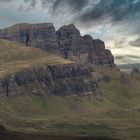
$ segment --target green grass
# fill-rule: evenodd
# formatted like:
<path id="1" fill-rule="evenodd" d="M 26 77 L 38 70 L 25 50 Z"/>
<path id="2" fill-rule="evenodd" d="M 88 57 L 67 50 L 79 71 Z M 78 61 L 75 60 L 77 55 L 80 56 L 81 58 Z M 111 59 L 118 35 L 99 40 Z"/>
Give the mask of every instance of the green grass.
<path id="1" fill-rule="evenodd" d="M 113 137 L 127 139 L 139 139 L 140 135 L 139 136 L 140 126 L 140 119 L 139 102 L 135 103 L 134 100 L 139 100 L 138 96 L 136 97 L 131 94 L 131 99 L 116 93 L 111 90 L 110 92 L 106 92 L 108 87 L 108 90 L 116 87 L 115 84 L 111 84 L 111 86 L 107 86 L 105 83 L 102 88 L 104 91 L 104 100 L 101 102 L 94 100 L 90 100 L 85 98 L 81 98 L 73 96 L 69 97 L 65 97 L 49 96 L 45 98 L 43 97 L 26 96 L 14 98 L 6 98 L 0 100 L 0 108 L 1 114 L 0 112 L 1 123 L 5 125 L 9 129 L 13 129 L 11 130 L 30 132 L 28 131 L 34 132 L 38 131 L 43 133 L 61 135 L 79 135 L 100 136 Z M 122 105 L 123 102 L 126 102 L 125 105 Z M 124 89 L 122 88 L 122 89 L 124 93 Z M 121 91 L 121 88 L 118 90 Z M 134 95 L 136 94 L 134 91 Z"/>
<path id="2" fill-rule="evenodd" d="M 61 64 L 72 63 L 69 61 L 52 54 L 50 54 L 46 52 L 36 48 L 25 47 L 25 46 L 15 42 L 4 40 L 0 39 L 0 77 L 4 76 L 11 73 L 19 71 L 19 70 L 28 69 L 32 67 L 38 67 L 43 65 L 54 64 Z"/>
<path id="3" fill-rule="evenodd" d="M 87 98 L 82 98 L 75 96 L 66 96 L 62 97 L 56 96 L 45 96 L 47 97 L 30 96 L 12 97 L 0 99 L 0 117 L 1 123 L 9 129 L 18 131 L 35 133 L 37 132 L 50 134 L 63 135 L 74 135 L 95 136 L 99 136 L 125 139 L 130 140 L 139 140 L 140 136 L 140 100 L 140 83 L 139 78 L 131 78 L 131 81 L 124 83 L 120 83 L 120 77 L 121 73 L 120 72 L 112 74 L 113 80 L 109 83 L 103 82 L 99 84 L 103 94 L 103 101 L 92 100 Z M 113 71 L 106 70 L 102 73 L 98 68 L 98 72 L 103 75 L 113 73 Z"/>

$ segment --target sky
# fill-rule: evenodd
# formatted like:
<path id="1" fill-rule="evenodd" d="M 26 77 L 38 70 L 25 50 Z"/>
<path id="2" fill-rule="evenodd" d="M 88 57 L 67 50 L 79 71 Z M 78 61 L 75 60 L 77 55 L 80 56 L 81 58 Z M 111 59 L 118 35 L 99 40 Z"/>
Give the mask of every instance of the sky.
<path id="1" fill-rule="evenodd" d="M 67 25 L 73 23 L 80 30 L 82 35 L 89 34 L 95 39 L 99 38 L 105 42 L 107 49 L 110 49 L 115 57 L 115 62 L 118 64 L 136 64 L 140 63 L 140 0 L 0 0 L 0 28 L 8 27 L 14 24 L 21 23 L 53 23 L 56 28 L 57 29 L 63 25 Z"/>

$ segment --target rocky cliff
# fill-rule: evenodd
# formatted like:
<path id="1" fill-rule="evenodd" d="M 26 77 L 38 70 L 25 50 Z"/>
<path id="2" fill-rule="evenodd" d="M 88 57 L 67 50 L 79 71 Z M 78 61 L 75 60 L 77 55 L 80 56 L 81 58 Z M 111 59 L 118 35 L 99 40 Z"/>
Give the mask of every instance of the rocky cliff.
<path id="1" fill-rule="evenodd" d="M 12 75 L 6 77 L 2 79 L 0 79 L 0 97 L 5 96 L 19 96 L 27 94 L 32 95 L 30 94 L 37 95 L 58 95 L 60 96 L 65 95 L 69 95 L 88 96 L 93 97 L 97 99 L 101 99 L 101 94 L 100 90 L 98 86 L 98 82 L 94 79 L 91 72 L 87 66 L 81 64 L 77 64 L 73 63 L 75 64 L 55 65 L 51 65 L 45 66 L 41 68 L 35 68 L 30 70 L 26 70 L 21 72 L 18 72 Z"/>
<path id="2" fill-rule="evenodd" d="M 53 53 L 60 55 L 67 59 L 73 60 L 75 61 L 86 62 L 98 65 L 105 65 L 110 67 L 114 67 L 115 65 L 113 56 L 110 51 L 105 49 L 105 45 L 104 42 L 98 39 L 94 39 L 89 35 L 82 36 L 80 35 L 80 31 L 72 24 L 65 26 L 61 27 L 57 32 L 54 27 L 52 23 L 47 23 L 45 24 L 20 24 L 4 29 L 0 30 L 0 38 L 12 40 L 20 42 L 26 45 L 27 46 L 36 47 L 47 51 Z"/>
<path id="3" fill-rule="evenodd" d="M 21 95 L 27 94 L 42 95 L 47 95 L 45 94 L 54 95 L 69 95 L 88 96 L 95 97 L 101 100 L 101 92 L 96 78 L 96 81 L 88 65 L 89 64 L 100 65 L 104 65 L 110 68 L 115 67 L 114 60 L 113 56 L 110 51 L 105 49 L 105 45 L 104 42 L 98 39 L 94 39 L 89 35 L 81 36 L 80 31 L 72 24 L 65 26 L 61 27 L 57 32 L 54 27 L 50 22 L 45 24 L 20 24 L 4 29 L 0 30 L 0 38 L 14 41 L 22 43 L 26 47 L 32 47 L 39 48 L 48 52 L 62 56 L 66 59 L 71 59 L 73 63 L 67 64 L 51 65 L 45 65 L 44 67 L 36 68 L 31 68 L 30 70 L 26 70 L 12 74 L 1 79 L 0 80 L 0 96 Z M 79 63 L 74 63 L 75 62 L 81 62 Z"/>

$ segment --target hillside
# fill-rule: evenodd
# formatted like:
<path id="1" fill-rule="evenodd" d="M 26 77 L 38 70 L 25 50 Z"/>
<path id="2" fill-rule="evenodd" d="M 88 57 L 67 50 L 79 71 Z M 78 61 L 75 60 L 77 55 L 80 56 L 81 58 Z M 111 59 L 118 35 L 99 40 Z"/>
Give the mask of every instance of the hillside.
<path id="1" fill-rule="evenodd" d="M 10 74 L 14 72 L 16 72 L 20 70 L 34 68 L 32 67 L 37 67 L 49 64 L 63 64 L 72 63 L 69 61 L 52 54 L 50 54 L 41 50 L 40 49 L 27 47 L 22 44 L 16 42 L 0 39 L 0 77 L 2 77 L 5 75 Z"/>
<path id="2" fill-rule="evenodd" d="M 13 39 L 6 38 L 7 36 L 11 37 L 14 31 L 17 36 L 17 28 L 27 28 L 28 24 L 25 24 L 25 26 L 17 25 L 7 31 L 6 30 L 0 31 L 0 34 L 4 34 L 6 40 L 0 38 L 0 117 L 0 126 L 4 126 L 10 133 L 24 136 L 21 140 L 27 139 L 25 135 L 40 135 L 41 140 L 45 140 L 48 135 L 71 136 L 90 136 L 96 139 L 116 139 L 139 140 L 140 136 L 140 78 L 140 74 L 138 73 L 127 74 L 120 71 L 115 64 L 110 51 L 105 50 L 104 42 L 97 40 L 96 41 L 87 36 L 83 37 L 79 35 L 79 31 L 74 28 L 73 25 L 61 27 L 59 31 L 62 36 L 60 44 L 66 42 L 73 42 L 75 34 L 78 34 L 78 43 L 82 40 L 85 44 L 79 47 L 89 47 L 86 51 L 82 50 L 81 54 L 82 58 L 80 60 L 70 59 L 70 56 L 77 55 L 74 51 L 73 55 L 68 54 L 69 57 L 65 60 L 63 55 L 58 53 L 59 51 L 51 53 L 48 49 L 44 51 L 19 41 L 18 40 L 8 41 Z M 42 31 L 42 27 L 47 26 L 48 28 L 48 24 L 37 27 L 34 25 L 29 28 L 38 33 L 38 27 Z M 89 58 L 92 58 L 93 62 L 98 62 L 94 60 L 100 60 L 100 63 L 91 63 L 87 59 L 87 53 Z M 67 37 L 64 31 L 74 34 Z M 55 46 L 51 46 L 51 49 L 56 50 Z M 36 36 L 40 40 L 40 34 Z M 7 32 L 11 32 L 11 34 L 5 34 Z M 5 128 L 0 127 L 0 131 Z M 97 58 L 93 60 L 92 56 Z M 48 35 L 48 31 L 44 35 Z M 34 38 L 31 43 L 34 43 Z M 71 47 L 74 47 L 72 43 Z"/>
<path id="3" fill-rule="evenodd" d="M 0 99 L 0 112 L 1 124 L 7 128 L 11 130 L 30 133 L 35 134 L 38 132 L 42 133 L 42 135 L 48 134 L 52 135 L 79 135 L 99 137 L 108 138 L 117 138 L 131 140 L 139 140 L 140 122 L 139 117 L 140 119 L 140 93 L 139 95 L 140 87 L 140 78 L 136 79 L 134 77 L 131 81 L 123 82 L 125 83 L 120 82 L 120 72 L 116 73 L 106 70 L 106 72 L 101 74 L 113 74 L 112 79 L 110 83 L 102 81 L 100 84 L 100 86 L 103 96 L 103 100 L 99 101 L 94 98 L 90 96 L 81 97 L 75 96 L 28 96 L 14 97 L 4 98 Z M 98 68 L 97 74 L 98 73 L 100 68 Z"/>
<path id="4" fill-rule="evenodd" d="M 24 44 L 25 46 L 39 48 L 45 51 L 55 54 L 67 59 L 79 62 L 89 63 L 97 65 L 106 65 L 109 67 L 115 67 L 114 60 L 114 58 L 110 50 L 105 49 L 105 44 L 102 40 L 98 39 L 93 39 L 91 35 L 86 35 L 82 36 L 79 30 L 72 24 L 63 26 L 58 30 L 56 32 L 54 25 L 51 23 L 45 23 L 43 24 L 19 24 L 3 29 L 0 30 L 0 38 L 15 41 Z"/>

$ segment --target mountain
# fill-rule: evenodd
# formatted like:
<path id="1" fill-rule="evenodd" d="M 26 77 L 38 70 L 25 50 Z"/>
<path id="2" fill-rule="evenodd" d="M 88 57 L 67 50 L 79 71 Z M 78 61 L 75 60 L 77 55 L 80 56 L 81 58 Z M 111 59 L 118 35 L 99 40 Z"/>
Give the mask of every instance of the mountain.
<path id="1" fill-rule="evenodd" d="M 47 23 L 43 24 L 20 24 L 4 29 L 0 30 L 0 38 L 12 40 L 22 43 L 27 46 L 36 47 L 46 51 L 60 55 L 71 60 L 86 62 L 93 63 L 91 64 L 107 65 L 110 67 L 114 67 L 114 58 L 110 51 L 105 49 L 105 45 L 104 42 L 98 39 L 94 39 L 89 35 L 82 36 L 80 35 L 80 31 L 72 24 L 65 26 L 61 27 L 58 31 L 56 31 L 54 26 L 50 23 Z"/>
<path id="2" fill-rule="evenodd" d="M 57 32 L 52 24 L 19 24 L 8 28 L 0 30 L 0 111 L 0 132 L 7 134 L 8 136 L 21 137 L 18 139 L 31 139 L 40 137 L 41 140 L 48 139 L 52 139 L 56 140 L 56 138 L 48 137 L 48 135 L 58 136 L 67 136 L 67 140 L 72 138 L 69 136 L 89 136 L 93 139 L 116 139 L 139 140 L 140 122 L 140 74 L 138 69 L 134 69 L 131 74 L 128 74 L 120 71 L 114 63 L 114 59 L 110 51 L 105 49 L 104 41 L 98 40 L 94 40 L 89 35 L 81 36 L 79 30 L 73 25 L 63 26 Z M 65 137 L 59 139 L 66 139 Z"/>
<path id="3" fill-rule="evenodd" d="M 39 68 L 35 68 L 14 74 L 5 78 L 0 80 L 1 96 L 7 95 L 11 95 L 22 94 L 26 91 L 30 92 L 34 92 L 38 94 L 42 94 L 46 92 L 46 90 L 49 94 L 58 95 L 69 95 L 73 94 L 84 95 L 91 95 L 100 96 L 100 91 L 98 87 L 98 83 L 96 79 L 92 75 L 92 70 L 90 70 L 88 65 L 92 64 L 105 66 L 110 68 L 115 69 L 116 67 L 113 56 L 110 51 L 105 49 L 105 45 L 103 41 L 99 40 L 94 40 L 91 36 L 87 35 L 83 36 L 80 35 L 80 31 L 72 24 L 65 26 L 61 27 L 58 31 L 55 31 L 53 24 L 49 23 L 44 24 L 21 24 L 15 25 L 9 28 L 0 30 L 0 38 L 15 41 L 22 44 L 26 49 L 22 52 L 24 53 L 30 47 L 39 48 L 48 52 L 56 55 L 61 56 L 66 59 L 73 61 L 73 64 L 61 65 L 53 65 L 52 66 L 53 62 L 49 65 Z M 27 53 L 24 55 L 32 57 L 31 51 L 29 54 Z M 37 60 L 43 64 L 42 60 Z M 25 91 L 19 87 L 24 87 Z M 18 60 L 21 57 L 16 56 Z M 89 63 L 86 65 L 81 63 Z M 35 65 L 38 64 L 34 61 Z M 15 66 L 14 69 L 18 70 Z M 20 48 L 18 46 L 17 50 Z M 4 53 L 1 51 L 2 55 Z M 17 53 L 22 53 L 21 51 Z M 2 57 L 6 57 L 7 53 L 6 55 Z M 13 60 L 11 58 L 12 62 L 13 64 Z M 31 62 L 31 63 L 33 66 L 33 62 Z M 27 66 L 28 64 L 23 65 Z"/>
<path id="4" fill-rule="evenodd" d="M 1 62 L 0 73 L 1 78 L 0 81 L 0 96 L 21 95 L 26 93 L 35 94 L 48 94 L 46 93 L 53 95 L 68 95 L 75 94 L 80 95 L 91 94 L 95 93 L 95 95 L 99 92 L 97 81 L 92 77 L 92 73 L 88 66 L 78 63 L 77 63 L 61 58 L 58 56 L 50 54 L 39 49 L 27 47 L 18 43 L 13 42 L 5 40 L 1 40 L 0 51 L 1 60 L 0 61 Z"/>

